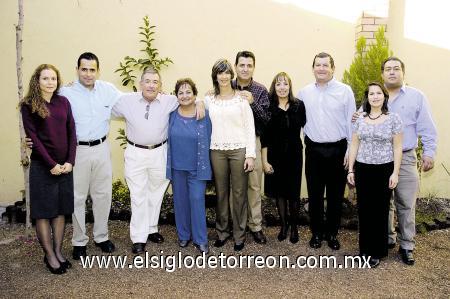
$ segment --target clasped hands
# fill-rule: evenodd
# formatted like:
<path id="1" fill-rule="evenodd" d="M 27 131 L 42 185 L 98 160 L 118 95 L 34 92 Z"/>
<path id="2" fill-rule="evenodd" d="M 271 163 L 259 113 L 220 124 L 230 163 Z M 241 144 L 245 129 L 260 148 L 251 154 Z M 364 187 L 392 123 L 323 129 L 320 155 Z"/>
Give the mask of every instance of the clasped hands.
<path id="1" fill-rule="evenodd" d="M 56 164 L 50 171 L 52 175 L 58 175 L 70 173 L 72 170 L 72 164 L 67 162 L 62 165 L 58 164 Z"/>

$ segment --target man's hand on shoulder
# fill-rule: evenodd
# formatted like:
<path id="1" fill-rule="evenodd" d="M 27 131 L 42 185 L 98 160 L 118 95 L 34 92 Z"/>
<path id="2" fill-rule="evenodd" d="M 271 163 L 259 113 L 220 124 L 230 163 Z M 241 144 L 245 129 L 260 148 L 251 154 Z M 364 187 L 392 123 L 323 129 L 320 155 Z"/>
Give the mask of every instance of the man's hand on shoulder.
<path id="1" fill-rule="evenodd" d="M 213 97 L 215 93 L 213 89 L 208 90 L 205 94 L 205 96 L 212 97 Z"/>
<path id="2" fill-rule="evenodd" d="M 196 100 L 196 116 L 197 120 L 203 119 L 205 116 L 205 105 L 203 100 Z"/>
<path id="3" fill-rule="evenodd" d="M 247 100 L 250 103 L 248 104 L 252 104 L 254 101 L 254 100 L 253 96 L 251 92 L 244 90 L 240 90 L 242 91 L 238 91 L 238 93 L 242 98 Z"/>
<path id="4" fill-rule="evenodd" d="M 363 115 L 364 117 L 365 113 L 366 112 L 362 112 L 356 111 L 352 116 L 351 122 L 353 123 L 361 116 L 359 115 Z"/>

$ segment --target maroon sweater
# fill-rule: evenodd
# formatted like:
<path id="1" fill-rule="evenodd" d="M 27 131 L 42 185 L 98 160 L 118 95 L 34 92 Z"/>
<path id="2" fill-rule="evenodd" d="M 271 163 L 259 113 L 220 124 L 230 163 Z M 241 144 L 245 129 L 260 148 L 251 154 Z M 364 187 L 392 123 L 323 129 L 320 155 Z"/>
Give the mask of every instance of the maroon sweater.
<path id="1" fill-rule="evenodd" d="M 50 102 L 46 104 L 50 114 L 47 118 L 42 118 L 36 113 L 31 113 L 31 106 L 27 105 L 22 105 L 21 110 L 24 128 L 27 136 L 32 140 L 33 144 L 31 160 L 38 160 L 43 162 L 48 166 L 49 170 L 58 164 L 62 165 L 67 162 L 74 165 L 75 161 L 76 148 L 77 144 L 75 126 L 70 104 L 67 98 L 54 94 Z"/>

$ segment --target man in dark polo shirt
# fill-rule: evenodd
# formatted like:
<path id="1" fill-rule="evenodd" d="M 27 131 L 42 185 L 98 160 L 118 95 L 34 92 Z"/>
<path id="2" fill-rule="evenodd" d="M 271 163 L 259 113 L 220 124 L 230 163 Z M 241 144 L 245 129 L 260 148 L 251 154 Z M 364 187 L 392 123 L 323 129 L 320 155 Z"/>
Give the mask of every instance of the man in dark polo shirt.
<path id="1" fill-rule="evenodd" d="M 260 136 L 266 124 L 268 123 L 270 116 L 268 111 L 270 102 L 269 101 L 267 89 L 261 84 L 253 80 L 253 74 L 255 66 L 255 55 L 249 51 L 241 51 L 236 54 L 235 65 L 237 79 L 233 81 L 233 86 L 240 90 L 245 90 L 251 92 L 252 98 L 248 99 L 252 109 L 255 123 L 256 143 L 256 150 L 255 169 L 249 173 L 248 180 L 248 226 L 256 242 L 263 245 L 267 242 L 262 230 L 261 188 L 262 171 L 261 150 Z"/>

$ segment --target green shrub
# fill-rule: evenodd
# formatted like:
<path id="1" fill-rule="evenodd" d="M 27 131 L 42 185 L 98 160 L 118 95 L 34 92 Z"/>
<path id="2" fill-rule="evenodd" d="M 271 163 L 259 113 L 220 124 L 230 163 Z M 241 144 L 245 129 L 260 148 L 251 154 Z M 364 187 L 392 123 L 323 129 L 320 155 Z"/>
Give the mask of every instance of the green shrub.
<path id="1" fill-rule="evenodd" d="M 125 210 L 130 211 L 131 209 L 130 193 L 128 188 L 126 184 L 120 180 L 117 180 L 113 182 L 112 187 L 112 203 L 111 207 L 113 211 L 118 212 Z"/>
<path id="2" fill-rule="evenodd" d="M 351 86 L 355 96 L 357 106 L 360 106 L 364 97 L 364 92 L 368 84 L 372 81 L 382 82 L 381 67 L 382 62 L 390 56 L 392 56 L 392 51 L 389 50 L 389 43 L 385 36 L 385 32 L 384 27 L 380 27 L 375 34 L 375 43 L 366 46 L 366 39 L 361 36 L 357 42 L 355 56 L 349 69 L 344 72 L 343 78 L 343 82 Z"/>

